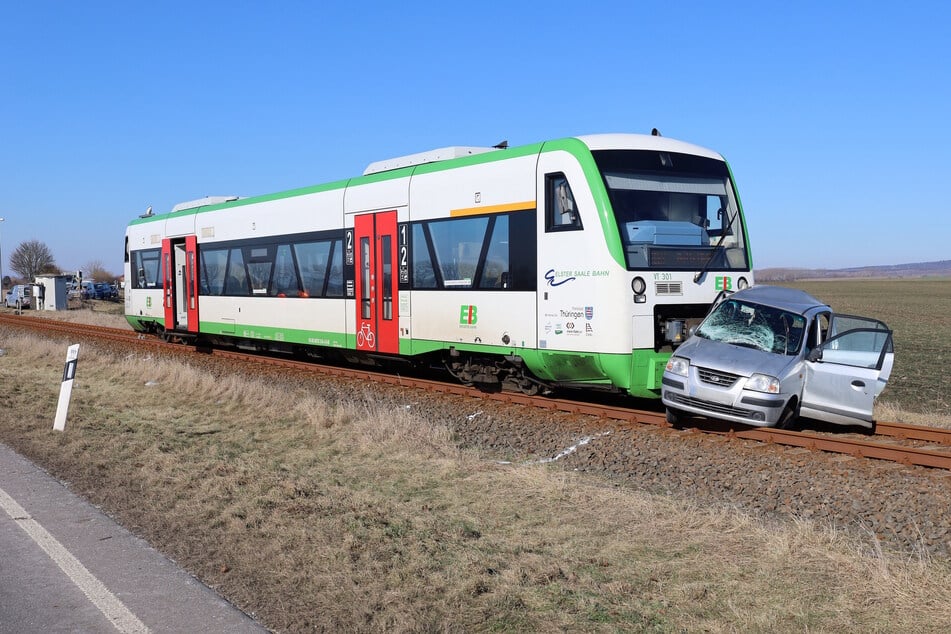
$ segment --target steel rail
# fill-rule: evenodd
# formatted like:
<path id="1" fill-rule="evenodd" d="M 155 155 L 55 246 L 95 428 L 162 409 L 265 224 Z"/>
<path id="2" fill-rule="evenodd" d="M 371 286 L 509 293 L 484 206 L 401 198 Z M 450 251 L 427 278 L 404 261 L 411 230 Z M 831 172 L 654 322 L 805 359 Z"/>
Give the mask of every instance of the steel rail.
<path id="1" fill-rule="evenodd" d="M 932 451 L 927 449 L 897 445 L 888 445 L 874 442 L 828 436 L 796 431 L 789 431 L 770 428 L 736 430 L 726 433 L 732 437 L 756 440 L 767 443 L 807 448 L 811 450 L 843 454 L 859 458 L 875 458 L 895 462 L 909 466 L 913 465 L 951 470 L 951 454 Z"/>
<path id="2" fill-rule="evenodd" d="M 951 430 L 917 425 L 877 421 L 875 427 L 875 434 L 885 436 L 894 437 L 903 440 L 915 440 L 941 444 L 951 446 Z"/>
<path id="3" fill-rule="evenodd" d="M 670 428 L 663 413 L 573 400 L 506 392 L 487 392 L 463 385 L 357 368 L 340 367 L 299 360 L 254 354 L 230 350 L 185 347 L 179 344 L 167 344 L 154 337 L 145 337 L 134 331 L 17 315 L 0 314 L 0 322 L 28 328 L 121 341 L 136 345 L 147 344 L 172 353 L 210 354 L 220 358 L 312 373 L 317 372 L 329 375 L 447 394 L 451 394 L 595 417 L 602 420 L 621 423 L 624 428 L 644 424 Z M 815 451 L 838 453 L 859 458 L 875 458 L 904 464 L 951 470 L 951 453 L 916 447 L 878 443 L 865 440 L 770 428 L 736 428 L 715 426 L 694 428 L 697 432 L 721 435 L 771 444 L 806 448 Z M 876 422 L 875 435 L 907 441 L 919 441 L 951 446 L 951 430 L 889 422 Z"/>

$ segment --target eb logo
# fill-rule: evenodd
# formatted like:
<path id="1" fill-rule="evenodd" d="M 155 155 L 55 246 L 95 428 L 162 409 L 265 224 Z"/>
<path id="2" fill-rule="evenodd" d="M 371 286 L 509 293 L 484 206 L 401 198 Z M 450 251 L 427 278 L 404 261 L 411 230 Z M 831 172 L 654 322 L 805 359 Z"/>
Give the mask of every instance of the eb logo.
<path id="1" fill-rule="evenodd" d="M 732 290 L 732 278 L 727 276 L 719 276 L 715 278 L 715 290 L 720 291 L 728 290 Z"/>
<path id="2" fill-rule="evenodd" d="M 462 305 L 460 309 L 460 314 L 459 325 L 472 325 L 476 324 L 478 319 L 477 314 L 478 310 L 476 305 Z"/>

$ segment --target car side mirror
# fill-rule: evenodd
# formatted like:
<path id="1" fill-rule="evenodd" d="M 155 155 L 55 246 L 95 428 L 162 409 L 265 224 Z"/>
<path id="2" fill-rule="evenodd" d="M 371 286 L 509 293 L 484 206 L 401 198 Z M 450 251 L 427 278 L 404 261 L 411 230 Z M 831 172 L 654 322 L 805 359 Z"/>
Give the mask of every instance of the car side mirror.
<path id="1" fill-rule="evenodd" d="M 811 362 L 819 362 L 822 358 L 822 348 L 813 348 L 810 352 L 807 359 Z"/>

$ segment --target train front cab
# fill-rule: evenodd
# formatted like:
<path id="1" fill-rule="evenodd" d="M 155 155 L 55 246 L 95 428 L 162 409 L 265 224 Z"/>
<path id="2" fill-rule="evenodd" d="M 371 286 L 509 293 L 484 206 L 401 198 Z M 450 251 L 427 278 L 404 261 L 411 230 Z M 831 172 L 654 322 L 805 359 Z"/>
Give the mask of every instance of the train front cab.
<path id="1" fill-rule="evenodd" d="M 539 157 L 537 188 L 541 220 L 538 229 L 538 358 L 532 369 L 544 380 L 571 387 L 621 389 L 633 396 L 653 398 L 659 394 L 665 364 L 675 346 L 685 339 L 690 326 L 700 322 L 719 291 L 752 283 L 742 212 L 724 161 L 713 153 L 667 140 L 656 140 L 657 149 L 627 151 L 609 147 L 600 153 L 596 145 L 590 154 L 567 143 L 561 151 L 548 144 Z"/>

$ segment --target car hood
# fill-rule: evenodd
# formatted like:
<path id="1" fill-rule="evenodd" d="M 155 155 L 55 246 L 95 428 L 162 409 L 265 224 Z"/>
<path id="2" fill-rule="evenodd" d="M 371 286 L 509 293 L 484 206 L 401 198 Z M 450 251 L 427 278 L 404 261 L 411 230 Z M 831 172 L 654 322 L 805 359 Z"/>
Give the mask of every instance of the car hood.
<path id="1" fill-rule="evenodd" d="M 798 361 L 798 355 L 787 356 L 693 336 L 675 351 L 674 355 L 690 359 L 691 365 L 713 369 L 746 377 L 759 373 L 777 377 L 781 377 L 788 366 Z"/>

